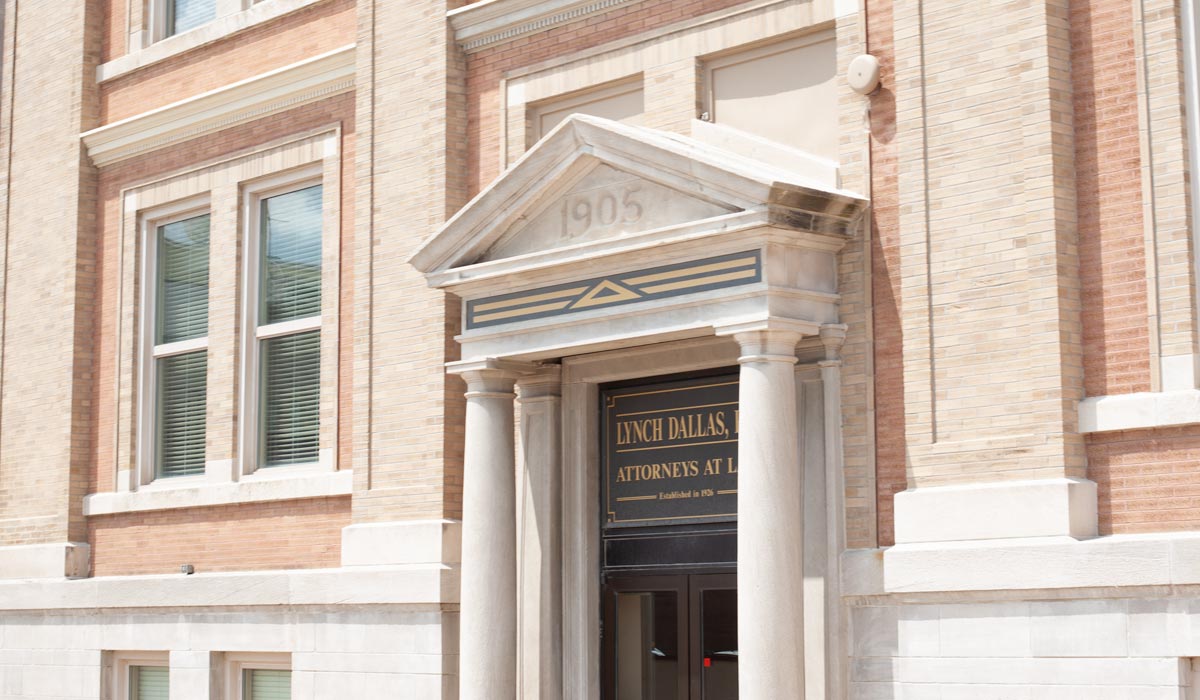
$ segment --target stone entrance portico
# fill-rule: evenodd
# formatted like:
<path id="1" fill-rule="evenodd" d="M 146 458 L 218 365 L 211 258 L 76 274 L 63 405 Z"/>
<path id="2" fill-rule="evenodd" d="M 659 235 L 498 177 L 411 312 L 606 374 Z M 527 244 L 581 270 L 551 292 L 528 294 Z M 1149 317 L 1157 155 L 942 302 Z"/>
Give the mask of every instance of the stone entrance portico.
<path id="1" fill-rule="evenodd" d="M 578 115 L 561 124 L 423 245 L 412 261 L 432 284 L 463 299 L 462 359 L 449 367 L 467 381 L 460 651 L 461 698 L 473 700 L 516 698 L 598 698 L 597 617 L 594 552 L 592 487 L 582 468 L 595 441 L 594 388 L 602 376 L 643 376 L 737 363 L 740 367 L 738 551 L 739 681 L 742 698 L 822 697 L 828 684 L 825 647 L 839 639 L 836 605 L 804 599 L 805 579 L 815 565 L 805 532 L 815 513 L 837 507 L 823 492 L 805 494 L 809 456 L 801 453 L 808 428 L 797 380 L 798 345 L 808 362 L 821 362 L 821 379 L 835 386 L 839 338 L 837 254 L 856 229 L 866 202 L 837 188 L 828 168 L 785 170 L 688 138 Z M 837 461 L 827 457 L 839 418 L 824 401 L 819 471 L 836 482 Z M 559 386 L 560 374 L 577 372 L 575 358 L 599 357 L 605 370 L 579 374 L 581 392 Z M 521 483 L 518 487 L 513 411 L 518 386 L 522 404 Z M 826 527 L 819 554 L 836 562 L 836 526 Z"/>

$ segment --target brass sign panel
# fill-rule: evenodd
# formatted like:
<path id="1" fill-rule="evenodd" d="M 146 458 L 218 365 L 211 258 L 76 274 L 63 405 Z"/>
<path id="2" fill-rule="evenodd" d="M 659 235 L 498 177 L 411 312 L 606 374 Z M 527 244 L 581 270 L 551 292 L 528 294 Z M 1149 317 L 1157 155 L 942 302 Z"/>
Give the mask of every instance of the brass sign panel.
<path id="1" fill-rule="evenodd" d="M 602 391 L 603 484 L 606 528 L 737 520 L 738 374 L 666 382 Z"/>

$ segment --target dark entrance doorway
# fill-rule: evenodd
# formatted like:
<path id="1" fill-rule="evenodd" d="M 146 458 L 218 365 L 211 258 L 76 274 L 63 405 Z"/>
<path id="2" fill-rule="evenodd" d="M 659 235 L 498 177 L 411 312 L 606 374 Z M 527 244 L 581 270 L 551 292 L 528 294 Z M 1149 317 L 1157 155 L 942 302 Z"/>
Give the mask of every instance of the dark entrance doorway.
<path id="1" fill-rule="evenodd" d="M 738 377 L 736 370 L 722 369 L 709 372 L 609 385 L 601 388 L 602 414 L 602 696 L 604 700 L 736 700 L 738 693 L 736 506 L 737 493 Z"/>
<path id="2" fill-rule="evenodd" d="M 732 574 L 677 574 L 673 575 L 613 577 L 606 582 L 603 591 L 603 697 L 607 700 L 735 700 L 738 696 L 738 665 L 736 576 Z"/>

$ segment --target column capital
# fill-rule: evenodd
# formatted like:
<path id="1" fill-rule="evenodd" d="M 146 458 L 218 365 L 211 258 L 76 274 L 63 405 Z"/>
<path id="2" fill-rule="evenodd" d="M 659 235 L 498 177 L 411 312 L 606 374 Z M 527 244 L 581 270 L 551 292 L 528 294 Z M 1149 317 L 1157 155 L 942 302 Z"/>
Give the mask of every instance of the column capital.
<path id="1" fill-rule="evenodd" d="M 727 325 L 716 328 L 717 336 L 732 336 L 739 344 L 742 351 L 738 363 L 771 361 L 776 361 L 793 363 L 797 361 L 795 350 L 797 344 L 802 337 L 819 333 L 819 326 L 812 323 L 772 317 L 764 319 Z"/>
<path id="2" fill-rule="evenodd" d="M 542 365 L 534 372 L 521 375 L 517 381 L 519 400 L 523 403 L 532 401 L 559 398 L 561 394 L 561 365 Z"/>
<path id="3" fill-rule="evenodd" d="M 461 376 L 467 384 L 467 398 L 481 397 L 514 398 L 514 384 L 518 378 L 536 371 L 541 366 L 531 363 L 491 358 L 475 360 L 451 362 L 446 364 L 447 372 Z"/>
<path id="4" fill-rule="evenodd" d="M 465 376 L 471 373 L 487 374 L 493 376 L 508 375 L 515 379 L 523 375 L 536 372 L 544 366 L 535 363 L 497 358 L 485 358 L 483 359 L 453 361 L 445 364 L 447 373 Z"/>
<path id="5" fill-rule="evenodd" d="M 825 324 L 820 327 L 819 336 L 825 348 L 826 356 L 826 360 L 840 360 L 840 352 L 846 338 L 848 327 L 846 324 Z"/>

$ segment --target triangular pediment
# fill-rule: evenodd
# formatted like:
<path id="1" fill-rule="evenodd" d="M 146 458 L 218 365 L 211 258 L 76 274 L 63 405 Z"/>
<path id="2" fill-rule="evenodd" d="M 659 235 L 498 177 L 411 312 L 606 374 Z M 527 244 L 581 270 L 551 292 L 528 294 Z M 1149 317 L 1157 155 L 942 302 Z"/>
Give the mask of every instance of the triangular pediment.
<path id="1" fill-rule="evenodd" d="M 863 200 L 781 168 L 691 138 L 589 116 L 573 115 L 553 130 L 422 244 L 410 262 L 424 274 L 454 277 L 455 270 L 512 259 L 549 261 L 567 255 L 576 257 L 591 246 L 604 246 L 614 239 L 667 235 L 674 231 L 724 227 L 729 216 L 756 215 L 779 226 L 844 228 L 862 211 Z M 598 289 L 597 294 L 624 293 Z"/>
<path id="2" fill-rule="evenodd" d="M 596 160 L 578 180 L 562 191 L 551 192 L 533 204 L 501 238 L 479 257 L 479 261 L 484 262 L 631 234 L 731 213 L 739 209 L 703 199 Z"/>

